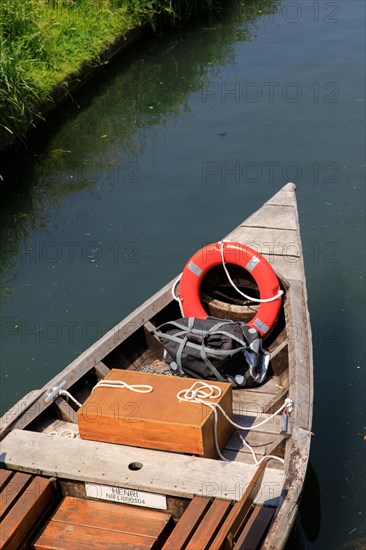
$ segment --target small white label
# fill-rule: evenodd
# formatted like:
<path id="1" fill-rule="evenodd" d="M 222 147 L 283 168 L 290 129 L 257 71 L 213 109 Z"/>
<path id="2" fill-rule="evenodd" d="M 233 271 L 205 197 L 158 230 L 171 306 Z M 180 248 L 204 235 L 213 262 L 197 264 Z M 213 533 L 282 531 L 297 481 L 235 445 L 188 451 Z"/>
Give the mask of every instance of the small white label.
<path id="1" fill-rule="evenodd" d="M 111 501 L 119 503 L 165 510 L 167 509 L 166 496 L 161 494 L 144 492 L 136 490 L 133 488 L 125 488 L 114 486 L 104 485 L 86 482 L 85 484 L 86 490 L 86 494 L 88 497 Z"/>

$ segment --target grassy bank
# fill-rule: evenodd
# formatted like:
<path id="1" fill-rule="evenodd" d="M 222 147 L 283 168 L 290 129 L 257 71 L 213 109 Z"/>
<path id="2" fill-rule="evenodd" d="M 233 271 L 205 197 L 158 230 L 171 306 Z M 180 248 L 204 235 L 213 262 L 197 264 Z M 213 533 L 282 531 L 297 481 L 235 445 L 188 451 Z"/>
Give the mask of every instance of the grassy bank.
<path id="1" fill-rule="evenodd" d="M 211 4 L 211 0 L 22 0 L 1 0 L 0 9 L 0 147 L 16 137 L 23 137 L 30 123 L 35 122 L 41 115 L 38 108 L 50 97 L 55 86 L 66 82 L 70 75 L 77 72 L 83 64 L 90 61 L 98 62 L 98 55 L 118 37 L 126 33 L 131 29 L 149 22 L 154 26 L 160 17 L 167 15 L 173 20 L 182 20 L 199 4 Z"/>

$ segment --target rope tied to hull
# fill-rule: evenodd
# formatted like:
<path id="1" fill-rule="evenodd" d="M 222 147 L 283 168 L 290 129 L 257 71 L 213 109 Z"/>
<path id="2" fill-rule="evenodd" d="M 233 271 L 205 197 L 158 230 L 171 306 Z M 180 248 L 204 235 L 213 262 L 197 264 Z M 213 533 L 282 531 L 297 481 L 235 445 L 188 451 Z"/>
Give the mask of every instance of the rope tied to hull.
<path id="1" fill-rule="evenodd" d="M 80 408 L 82 405 L 71 393 L 66 390 L 62 389 L 58 392 L 59 397 L 60 396 L 64 396 L 71 400 Z"/>
<path id="2" fill-rule="evenodd" d="M 140 393 L 148 393 L 152 392 L 154 388 L 150 385 L 144 385 L 140 384 L 130 385 L 123 381 L 115 380 L 106 380 L 108 381 L 101 380 L 94 386 L 91 393 L 98 387 L 115 388 L 119 388 L 126 389 L 133 392 Z M 63 396 L 72 401 L 78 408 L 82 408 L 82 404 L 68 391 L 63 388 L 64 383 L 59 386 L 51 389 L 46 398 L 47 402 L 59 396 Z"/>
<path id="3" fill-rule="evenodd" d="M 212 409 L 214 416 L 214 436 L 215 446 L 219 457 L 225 461 L 230 462 L 221 452 L 219 447 L 217 430 L 218 422 L 218 409 L 229 423 L 234 427 L 240 430 L 247 431 L 258 429 L 258 428 L 271 420 L 285 409 L 289 414 L 293 405 L 293 401 L 288 396 L 285 400 L 284 404 L 277 410 L 262 421 L 253 426 L 246 427 L 238 424 L 231 420 L 224 409 L 217 403 L 207 401 L 210 399 L 216 399 L 222 396 L 222 390 L 217 386 L 208 384 L 205 382 L 194 382 L 190 388 L 184 389 L 177 393 L 178 400 L 182 402 L 199 403 Z M 284 460 L 279 457 L 272 455 L 266 455 L 258 460 L 252 447 L 244 438 L 240 436 L 243 443 L 250 451 L 257 466 L 264 460 L 275 459 L 283 464 Z"/>

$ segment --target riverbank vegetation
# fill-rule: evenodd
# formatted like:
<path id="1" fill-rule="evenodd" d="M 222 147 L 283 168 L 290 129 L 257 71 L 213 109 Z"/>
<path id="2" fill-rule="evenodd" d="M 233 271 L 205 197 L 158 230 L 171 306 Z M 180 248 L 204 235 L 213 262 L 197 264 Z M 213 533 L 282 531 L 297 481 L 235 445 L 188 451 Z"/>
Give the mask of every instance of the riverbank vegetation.
<path id="1" fill-rule="evenodd" d="M 175 21 L 184 19 L 199 5 L 211 5 L 211 0 L 1 0 L 0 11 L 0 147 L 16 137 L 22 137 L 30 123 L 41 117 L 40 106 L 52 96 L 52 91 L 56 85 L 67 85 L 69 76 L 76 73 L 87 62 L 98 63 L 98 55 L 118 38 L 133 28 L 149 23 L 153 26 L 157 25 L 162 17 L 166 16 Z"/>

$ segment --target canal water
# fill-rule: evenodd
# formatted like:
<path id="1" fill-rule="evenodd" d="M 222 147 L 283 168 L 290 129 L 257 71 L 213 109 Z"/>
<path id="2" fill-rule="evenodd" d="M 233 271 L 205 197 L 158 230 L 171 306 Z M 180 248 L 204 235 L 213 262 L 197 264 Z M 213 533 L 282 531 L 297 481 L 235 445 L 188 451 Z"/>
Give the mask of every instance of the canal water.
<path id="1" fill-rule="evenodd" d="M 315 396 L 311 473 L 299 520 L 302 526 L 289 543 L 291 548 L 342 549 L 364 548 L 365 524 L 365 312 L 364 304 L 365 166 L 365 104 L 364 53 L 365 3 L 361 0 L 315 1 L 227 1 L 220 13 L 158 37 L 148 36 L 102 72 L 51 118 L 41 131 L 33 134 L 26 149 L 2 160 L 0 172 L 8 183 L 8 191 L 2 192 L 1 221 L 2 320 L 1 325 L 1 400 L 3 412 L 27 391 L 41 386 L 107 330 L 180 271 L 188 258 L 199 248 L 224 236 L 287 182 L 296 181 L 314 344 Z"/>

